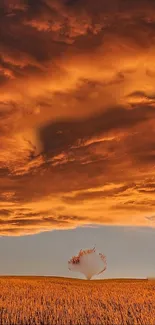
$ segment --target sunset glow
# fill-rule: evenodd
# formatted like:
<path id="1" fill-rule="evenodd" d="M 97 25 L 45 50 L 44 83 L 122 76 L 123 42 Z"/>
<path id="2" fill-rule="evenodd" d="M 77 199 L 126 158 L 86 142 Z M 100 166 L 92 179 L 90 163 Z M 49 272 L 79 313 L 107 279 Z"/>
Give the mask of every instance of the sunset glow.
<path id="1" fill-rule="evenodd" d="M 25 234 L 32 234 L 55 229 L 73 229 L 78 226 L 95 225 L 154 226 L 155 160 L 155 92 L 154 88 L 155 76 L 155 28 L 155 1 L 140 1 L 68 0 L 7 1 L 3 0 L 0 3 L 0 173 L 0 235 L 19 236 Z"/>

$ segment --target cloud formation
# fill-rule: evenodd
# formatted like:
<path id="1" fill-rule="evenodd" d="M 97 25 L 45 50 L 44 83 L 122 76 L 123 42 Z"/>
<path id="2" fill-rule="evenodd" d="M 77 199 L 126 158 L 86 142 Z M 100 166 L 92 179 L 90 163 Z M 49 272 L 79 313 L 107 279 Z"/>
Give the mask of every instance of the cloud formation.
<path id="1" fill-rule="evenodd" d="M 149 225 L 149 218 L 154 215 L 155 165 L 155 143 L 155 91 L 154 87 L 155 75 L 154 57 L 155 53 L 155 4 L 153 0 L 118 1 L 94 0 L 3 0 L 0 4 L 0 141 L 1 145 L 0 158 L 0 235 L 12 235 L 31 234 L 54 229 L 64 229 L 93 224 Z"/>

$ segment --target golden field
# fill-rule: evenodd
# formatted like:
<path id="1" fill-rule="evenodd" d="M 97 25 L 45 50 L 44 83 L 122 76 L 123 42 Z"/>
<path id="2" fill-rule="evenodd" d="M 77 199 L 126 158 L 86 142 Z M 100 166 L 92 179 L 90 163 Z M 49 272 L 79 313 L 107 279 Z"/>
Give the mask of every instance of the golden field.
<path id="1" fill-rule="evenodd" d="M 155 325 L 155 281 L 150 280 L 94 280 L 90 281 L 65 278 L 45 277 L 0 277 L 0 325 L 33 325 L 37 324 L 48 325 L 64 325 L 62 324 L 71 325 L 89 325 L 93 324 L 98 325 L 102 324 L 117 325 L 123 324 L 132 325 L 140 324 L 141 325 Z"/>

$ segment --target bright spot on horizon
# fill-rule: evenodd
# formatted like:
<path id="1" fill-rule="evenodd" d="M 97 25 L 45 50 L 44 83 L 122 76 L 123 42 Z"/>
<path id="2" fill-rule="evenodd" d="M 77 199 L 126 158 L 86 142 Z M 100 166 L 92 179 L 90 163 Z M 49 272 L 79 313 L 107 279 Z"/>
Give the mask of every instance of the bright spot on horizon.
<path id="1" fill-rule="evenodd" d="M 79 272 L 85 275 L 85 276 L 89 281 L 94 275 L 98 275 L 102 273 L 106 270 L 107 265 L 106 263 L 106 259 L 105 255 L 102 254 L 97 252 L 95 246 L 93 249 L 83 250 L 81 249 L 78 255 L 77 256 L 73 256 L 68 262 L 68 267 L 70 271 Z"/>

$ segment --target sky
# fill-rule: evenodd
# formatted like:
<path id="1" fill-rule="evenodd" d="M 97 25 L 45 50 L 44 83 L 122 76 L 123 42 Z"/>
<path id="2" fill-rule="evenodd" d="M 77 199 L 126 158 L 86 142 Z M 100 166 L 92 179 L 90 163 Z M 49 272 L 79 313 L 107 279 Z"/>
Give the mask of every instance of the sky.
<path id="1" fill-rule="evenodd" d="M 0 5 L 0 177 L 0 238 L 2 246 L 2 255 L 6 258 L 7 245 L 14 245 L 21 241 L 21 251 L 26 249 L 27 242 L 32 241 L 32 247 L 42 242 L 55 239 L 55 244 L 60 246 L 64 252 L 66 236 L 79 229 L 80 237 L 90 224 L 89 233 L 97 231 L 95 225 L 101 226 L 101 238 L 109 228 L 108 242 L 113 241 L 114 248 L 119 229 L 126 229 L 125 235 L 133 230 L 137 246 L 140 239 L 144 246 L 147 237 L 148 254 L 153 238 L 149 234 L 154 232 L 155 216 L 154 212 L 155 176 L 155 91 L 154 87 L 155 79 L 155 0 L 95 0 L 1 0 Z M 7 273 L 13 268 L 9 266 L 3 269 Z M 132 235 L 127 240 L 132 245 Z M 19 263 L 16 253 L 14 253 L 15 261 Z M 32 270 L 29 262 L 27 271 Z M 72 244 L 74 249 L 78 249 L 77 245 Z M 122 251 L 122 264 L 125 257 Z M 139 263 L 137 254 L 136 266 Z"/>
<path id="2" fill-rule="evenodd" d="M 153 229 L 145 227 L 108 226 L 97 226 L 92 228 L 88 227 L 78 227 L 73 230 L 59 230 L 46 232 L 35 235 L 10 237 L 0 237 L 0 256 L 1 260 L 0 275 L 27 275 L 71 277 L 85 279 L 84 274 L 77 272 L 72 272 L 68 270 L 68 261 L 73 255 L 77 255 L 80 249 L 84 249 L 96 247 L 97 251 L 105 254 L 107 261 L 107 268 L 105 272 L 100 275 L 92 277 L 95 279 L 116 278 L 146 278 L 155 276 L 155 260 L 154 256 L 155 238 L 155 234 Z"/>

